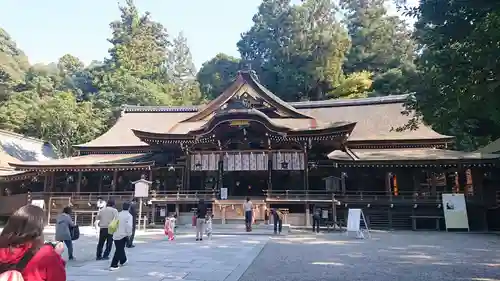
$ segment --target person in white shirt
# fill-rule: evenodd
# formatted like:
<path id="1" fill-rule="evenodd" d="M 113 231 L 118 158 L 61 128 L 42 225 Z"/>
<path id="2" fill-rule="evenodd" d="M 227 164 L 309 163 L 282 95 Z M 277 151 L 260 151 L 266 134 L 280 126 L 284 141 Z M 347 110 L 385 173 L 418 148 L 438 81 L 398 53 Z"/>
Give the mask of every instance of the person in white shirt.
<path id="1" fill-rule="evenodd" d="M 108 228 L 110 223 L 118 217 L 118 212 L 116 208 L 115 209 L 115 204 L 114 200 L 109 199 L 107 203 L 107 206 L 100 210 L 96 218 L 98 222 L 99 231 L 99 235 L 96 254 L 96 260 L 105 260 L 109 259 L 109 255 L 112 249 L 113 242 L 113 238 L 112 234 L 109 234 Z M 103 245 L 106 244 L 105 250 L 104 251 L 104 255 L 102 255 Z"/>
<path id="2" fill-rule="evenodd" d="M 253 204 L 248 196 L 246 199 L 246 201 L 243 205 L 243 206 L 245 217 L 246 231 L 249 232 L 251 231 L 252 224 L 253 208 Z"/>
<path id="3" fill-rule="evenodd" d="M 122 210 L 118 214 L 118 226 L 117 230 L 113 233 L 113 238 L 115 245 L 115 252 L 111 263 L 110 270 L 117 270 L 121 264 L 122 267 L 127 261 L 126 253 L 125 248 L 128 238 L 132 235 L 132 231 L 133 227 L 132 222 L 133 218 L 129 211 L 130 206 L 130 202 L 124 202 Z"/>

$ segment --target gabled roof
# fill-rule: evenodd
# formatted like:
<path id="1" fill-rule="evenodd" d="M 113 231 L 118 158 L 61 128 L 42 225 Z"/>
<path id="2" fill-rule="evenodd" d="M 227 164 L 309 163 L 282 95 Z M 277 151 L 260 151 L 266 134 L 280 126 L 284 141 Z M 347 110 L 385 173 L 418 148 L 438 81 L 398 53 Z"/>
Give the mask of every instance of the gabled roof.
<path id="1" fill-rule="evenodd" d="M 312 118 L 302 113 L 301 113 L 291 105 L 282 100 L 258 82 L 254 74 L 250 71 L 239 71 L 235 80 L 224 92 L 195 114 L 182 122 L 190 122 L 203 120 L 205 118 L 221 108 L 232 98 L 239 93 L 241 89 L 247 86 L 247 89 L 242 90 L 245 92 L 250 91 L 254 92 L 266 103 L 292 118 Z"/>
<path id="2" fill-rule="evenodd" d="M 397 131 L 397 128 L 404 126 L 413 116 L 402 114 L 405 109 L 404 104 L 407 100 L 407 95 L 357 99 L 344 99 L 320 101 L 294 102 L 288 103 L 298 112 L 311 117 L 305 118 L 283 118 L 272 121 L 283 125 L 300 128 L 308 128 L 312 122 L 317 122 L 318 128 L 324 124 L 339 122 L 357 123 L 348 140 L 349 143 L 360 143 L 378 141 L 385 141 L 398 142 L 407 140 L 416 141 L 425 141 L 448 142 L 452 141 L 453 137 L 439 134 L 430 127 L 424 124 L 419 125 L 418 129 L 409 131 Z M 101 136 L 85 144 L 77 145 L 76 148 L 86 148 L 90 149 L 97 148 L 126 147 L 147 148 L 148 145 L 135 136 L 132 129 L 148 132 L 167 133 L 182 133 L 199 127 L 205 124 L 206 120 L 191 122 L 183 122 L 197 113 L 201 108 L 197 106 L 170 107 L 166 106 L 127 106 L 123 107 L 122 115 L 114 126 L 107 132 Z"/>

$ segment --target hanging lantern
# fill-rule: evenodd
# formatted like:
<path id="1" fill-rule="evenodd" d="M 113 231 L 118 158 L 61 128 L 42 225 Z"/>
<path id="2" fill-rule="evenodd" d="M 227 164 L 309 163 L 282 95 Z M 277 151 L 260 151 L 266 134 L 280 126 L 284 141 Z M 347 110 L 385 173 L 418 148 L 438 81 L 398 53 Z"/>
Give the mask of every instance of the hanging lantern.
<path id="1" fill-rule="evenodd" d="M 397 181 L 397 179 L 396 175 L 393 175 L 393 190 L 394 196 L 398 196 L 399 192 Z"/>

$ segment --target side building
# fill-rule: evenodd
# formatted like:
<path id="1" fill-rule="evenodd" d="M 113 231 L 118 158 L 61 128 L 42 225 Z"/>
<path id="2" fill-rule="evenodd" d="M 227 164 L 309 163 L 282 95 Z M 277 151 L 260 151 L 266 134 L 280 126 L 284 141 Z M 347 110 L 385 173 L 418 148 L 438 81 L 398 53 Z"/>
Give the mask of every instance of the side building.
<path id="1" fill-rule="evenodd" d="M 423 225 L 435 225 L 435 220 L 443 215 L 441 193 L 464 193 L 467 199 L 471 229 L 484 229 L 487 225 L 486 213 L 497 205 L 495 184 L 488 178 L 497 165 L 500 155 L 446 150 L 453 141 L 453 137 L 439 134 L 421 123 L 416 130 L 402 131 L 398 129 L 408 123 L 412 116 L 403 114 L 406 96 L 395 96 L 350 100 L 336 100 L 287 103 L 277 97 L 262 85 L 254 73 L 241 71 L 233 83 L 219 96 L 208 104 L 200 107 L 172 107 L 124 106 L 121 117 L 109 131 L 91 142 L 75 146 L 80 156 L 63 159 L 16 163 L 10 163 L 16 170 L 31 172 L 46 176 L 43 196 L 52 213 L 70 203 L 83 214 L 89 211 L 98 196 L 119 200 L 130 200 L 133 195 L 133 182 L 143 177 L 153 182 L 149 198 L 145 202 L 144 213 L 152 223 L 159 223 L 168 212 L 178 212 L 182 223 L 189 223 L 192 209 L 200 198 L 204 198 L 211 206 L 216 219 L 220 224 L 243 221 L 242 202 L 249 195 L 254 203 L 258 220 L 263 219 L 266 208 L 281 208 L 287 213 L 286 222 L 295 225 L 309 225 L 311 211 L 315 208 L 328 209 L 330 219 L 345 220 L 348 208 L 363 208 L 371 226 L 376 228 L 411 229 L 413 218 L 420 217 Z"/>
<path id="2" fill-rule="evenodd" d="M 17 170 L 8 163 L 19 164 L 25 161 L 43 161 L 57 158 L 54 148 L 51 144 L 35 138 L 28 137 L 5 130 L 0 130 L 0 220 L 4 220 L 15 210 L 20 206 L 24 205 L 30 201 L 30 193 L 43 191 L 45 175 L 41 175 L 34 171 L 21 171 Z"/>

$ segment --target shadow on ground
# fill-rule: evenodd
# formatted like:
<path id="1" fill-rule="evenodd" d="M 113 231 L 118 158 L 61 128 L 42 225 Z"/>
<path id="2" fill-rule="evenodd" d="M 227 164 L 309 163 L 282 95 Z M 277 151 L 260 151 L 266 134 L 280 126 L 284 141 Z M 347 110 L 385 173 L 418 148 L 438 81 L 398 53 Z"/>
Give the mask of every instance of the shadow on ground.
<path id="1" fill-rule="evenodd" d="M 452 280 L 498 281 L 500 277 L 500 243 L 498 236 L 483 234 L 466 234 L 414 232 L 394 232 L 390 233 L 375 233 L 370 240 L 359 240 L 340 234 L 321 235 L 316 237 L 312 236 L 276 238 L 271 240 L 241 278 L 240 281 L 293 280 L 307 281 L 360 280 L 366 281 L 409 280 L 437 281 Z"/>

